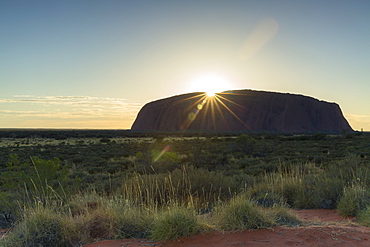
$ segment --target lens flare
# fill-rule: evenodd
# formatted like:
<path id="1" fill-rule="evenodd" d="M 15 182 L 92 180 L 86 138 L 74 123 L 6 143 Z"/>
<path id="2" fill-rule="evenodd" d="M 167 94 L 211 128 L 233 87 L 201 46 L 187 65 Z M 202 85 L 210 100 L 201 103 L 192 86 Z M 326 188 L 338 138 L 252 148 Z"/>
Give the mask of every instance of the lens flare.
<path id="1" fill-rule="evenodd" d="M 272 40 L 278 32 L 279 28 L 278 23 L 273 19 L 266 19 L 257 26 L 256 28 L 250 35 L 246 40 L 240 52 L 240 58 L 243 60 L 247 60 L 254 56 L 256 54 L 266 46 L 266 44 Z"/>

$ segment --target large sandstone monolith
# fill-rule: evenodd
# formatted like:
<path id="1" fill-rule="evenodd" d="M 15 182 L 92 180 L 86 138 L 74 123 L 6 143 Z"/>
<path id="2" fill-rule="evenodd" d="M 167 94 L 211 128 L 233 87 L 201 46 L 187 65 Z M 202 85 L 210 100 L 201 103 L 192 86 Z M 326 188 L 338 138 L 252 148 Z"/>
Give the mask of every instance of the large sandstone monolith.
<path id="1" fill-rule="evenodd" d="M 338 104 L 322 101 L 306 96 L 284 93 L 247 90 L 225 91 L 213 97 L 208 97 L 203 93 L 192 93 L 175 96 L 147 103 L 140 111 L 131 129 L 139 131 L 145 130 L 166 131 L 190 130 L 213 131 L 267 131 L 290 132 L 312 132 L 317 131 L 338 132 L 352 129 L 344 117 Z"/>

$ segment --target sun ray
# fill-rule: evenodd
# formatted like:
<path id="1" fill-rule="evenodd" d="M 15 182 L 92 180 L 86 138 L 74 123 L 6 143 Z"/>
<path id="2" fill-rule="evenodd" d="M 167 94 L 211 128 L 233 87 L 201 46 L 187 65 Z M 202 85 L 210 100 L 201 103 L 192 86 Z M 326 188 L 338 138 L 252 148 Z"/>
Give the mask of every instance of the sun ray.
<path id="1" fill-rule="evenodd" d="M 246 107 L 232 100 L 232 95 L 238 95 L 238 92 L 233 92 L 228 91 L 220 93 L 216 93 L 212 96 L 206 92 L 189 94 L 189 96 L 185 98 L 182 98 L 173 104 L 182 104 L 183 101 L 187 105 L 184 111 L 184 121 L 181 125 L 181 130 L 185 131 L 190 129 L 197 128 L 201 130 L 217 131 L 219 129 L 228 129 L 230 119 L 226 119 L 225 113 L 228 113 L 245 127 L 245 128 L 250 129 L 250 128 L 241 118 L 234 110 L 238 109 L 242 109 L 242 113 L 246 111 Z M 191 124 L 196 123 L 196 126 Z"/>
<path id="2" fill-rule="evenodd" d="M 198 95 L 191 96 L 187 98 L 179 100 L 178 102 L 186 101 L 197 98 L 202 98 L 200 99 L 206 98 L 205 94 L 196 94 Z"/>
<path id="3" fill-rule="evenodd" d="M 248 129 L 250 129 L 248 125 L 244 123 L 245 122 L 241 120 L 224 102 L 222 102 L 222 100 L 217 97 L 216 96 L 216 100 L 223 106 L 241 123 Z"/>
<path id="4" fill-rule="evenodd" d="M 227 122 L 223 113 L 221 109 L 219 104 L 217 104 L 216 100 L 218 100 L 217 96 L 216 98 L 215 96 L 214 105 L 216 105 L 218 111 L 221 117 L 225 124 L 226 126 L 227 124 Z M 216 128 L 216 126 L 213 127 Z"/>
<path id="5" fill-rule="evenodd" d="M 206 93 L 192 94 L 185 98 L 178 100 L 173 104 L 181 104 L 181 102 L 185 102 L 191 100 L 196 100 L 189 105 L 184 112 L 185 116 L 184 121 L 180 127 L 184 134 L 190 127 L 193 122 L 200 116 L 204 117 L 199 120 L 201 125 L 201 130 L 204 130 L 205 125 L 210 128 L 209 130 L 213 131 L 217 131 L 216 117 L 220 117 L 225 124 L 226 129 L 228 126 L 228 122 L 224 115 L 225 111 L 221 108 L 225 108 L 234 117 L 248 129 L 250 129 L 249 126 L 244 123 L 238 115 L 231 110 L 229 106 L 226 105 L 224 101 L 228 102 L 241 108 L 246 109 L 246 108 L 239 104 L 221 95 L 232 94 L 227 92 L 228 93 L 217 93 L 210 97 Z M 171 147 L 170 145 L 166 145 L 159 155 L 153 159 L 153 162 L 157 162 Z M 210 117 L 211 125 L 207 121 L 206 117 Z"/>
<path id="6" fill-rule="evenodd" d="M 198 98 L 199 96 L 199 99 L 188 107 L 186 110 L 187 112 L 190 111 L 188 114 L 184 124 L 182 125 L 184 126 L 183 128 L 184 130 L 188 129 L 191 124 L 197 117 L 200 112 L 203 108 L 207 101 L 206 98 L 207 98 L 205 94 L 201 94 L 194 96 L 185 99 L 183 100 L 188 100 L 194 98 Z"/>
<path id="7" fill-rule="evenodd" d="M 222 96 L 220 92 L 211 96 L 206 93 L 200 93 L 180 100 L 174 103 L 179 103 L 194 99 L 197 100 L 189 106 L 186 110 L 185 113 L 189 112 L 184 124 L 183 124 L 181 129 L 185 132 L 196 119 L 201 112 L 204 111 L 203 115 L 204 119 L 201 119 L 201 123 L 202 129 L 207 122 L 206 116 L 211 116 L 211 123 L 212 131 L 217 131 L 216 118 L 216 113 L 218 113 L 227 128 L 228 122 L 225 118 L 224 112 L 221 108 L 225 108 L 229 112 L 240 122 L 248 129 L 250 128 L 227 106 L 223 100 L 228 102 L 237 106 L 246 109 L 242 105 L 238 104 L 227 98 Z M 153 159 L 153 162 L 157 162 L 171 147 L 170 145 L 166 145 L 159 155 Z M 224 94 L 230 94 L 228 93 L 221 93 Z"/>
<path id="8" fill-rule="evenodd" d="M 211 117 L 213 130 L 216 130 L 216 119 L 215 110 L 215 106 L 218 107 L 218 106 L 215 101 L 215 97 L 213 97 L 209 99 L 211 111 L 210 113 Z"/>
<path id="9" fill-rule="evenodd" d="M 233 104 L 244 109 L 247 109 L 245 107 L 232 101 L 233 100 L 230 100 L 224 97 L 219 94 L 217 95 L 219 99 L 220 98 Z"/>

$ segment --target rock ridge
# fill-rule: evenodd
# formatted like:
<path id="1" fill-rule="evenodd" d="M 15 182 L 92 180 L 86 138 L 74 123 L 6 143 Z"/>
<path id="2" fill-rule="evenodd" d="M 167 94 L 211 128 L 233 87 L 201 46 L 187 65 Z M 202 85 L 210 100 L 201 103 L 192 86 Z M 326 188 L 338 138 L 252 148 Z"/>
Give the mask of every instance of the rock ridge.
<path id="1" fill-rule="evenodd" d="M 312 97 L 295 94 L 263 91 L 247 90 L 235 90 L 222 92 L 213 97 L 207 97 L 205 93 L 191 93 L 173 96 L 148 103 L 142 107 L 138 114 L 136 119 L 133 124 L 131 130 L 142 131 L 175 131 L 184 130 L 207 131 L 265 131 L 288 132 L 313 132 L 317 131 L 334 132 L 340 132 L 346 130 L 353 131 L 350 125 L 344 117 L 338 104 L 319 100 Z"/>

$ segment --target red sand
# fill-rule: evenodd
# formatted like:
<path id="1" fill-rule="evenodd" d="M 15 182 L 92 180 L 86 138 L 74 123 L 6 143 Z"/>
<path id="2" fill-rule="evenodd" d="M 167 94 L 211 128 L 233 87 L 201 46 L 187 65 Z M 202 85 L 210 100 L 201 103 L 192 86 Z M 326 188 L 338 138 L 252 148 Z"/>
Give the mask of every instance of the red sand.
<path id="1" fill-rule="evenodd" d="M 295 211 L 302 221 L 320 222 L 324 224 L 317 223 L 306 227 L 295 227 L 291 228 L 285 227 L 275 227 L 270 229 L 250 230 L 231 232 L 214 232 L 196 235 L 178 240 L 159 242 L 154 242 L 142 239 L 108 240 L 86 245 L 84 247 L 132 247 L 147 246 L 168 247 L 172 246 L 187 247 L 212 247 L 231 246 L 235 247 L 248 246 L 260 246 L 264 247 L 271 246 L 310 246 L 314 247 L 361 246 L 370 246 L 370 228 L 357 225 L 352 222 L 353 218 L 345 218 L 341 216 L 334 210 L 301 210 Z"/>

